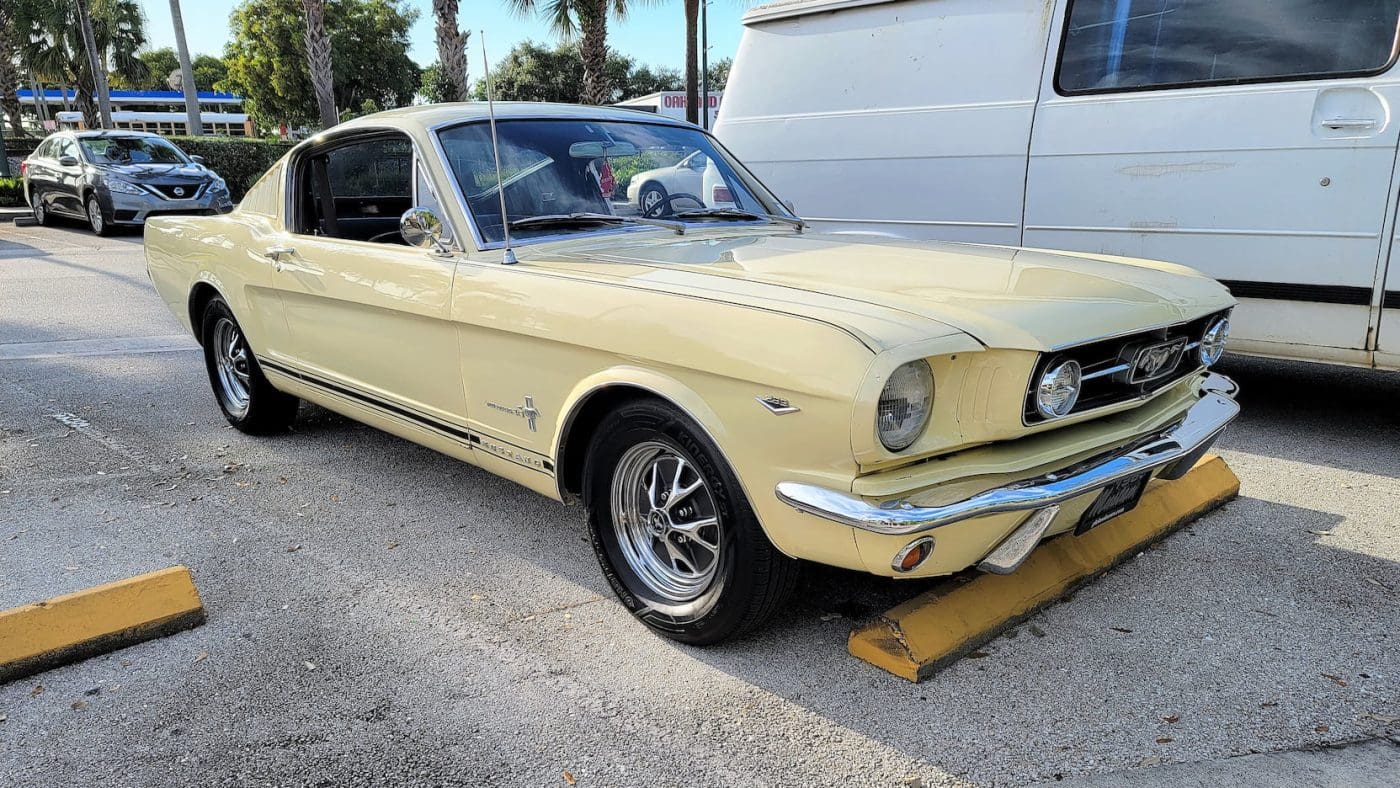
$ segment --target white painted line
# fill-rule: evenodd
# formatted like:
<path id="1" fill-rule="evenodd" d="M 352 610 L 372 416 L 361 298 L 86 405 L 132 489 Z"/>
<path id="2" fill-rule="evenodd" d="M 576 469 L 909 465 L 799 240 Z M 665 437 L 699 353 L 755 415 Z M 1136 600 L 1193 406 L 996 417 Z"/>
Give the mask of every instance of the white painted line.
<path id="1" fill-rule="evenodd" d="M 0 361 L 11 360 L 58 358 L 80 356 L 120 355 L 197 350 L 199 346 L 191 336 L 184 334 L 158 336 L 115 338 L 0 344 Z"/>

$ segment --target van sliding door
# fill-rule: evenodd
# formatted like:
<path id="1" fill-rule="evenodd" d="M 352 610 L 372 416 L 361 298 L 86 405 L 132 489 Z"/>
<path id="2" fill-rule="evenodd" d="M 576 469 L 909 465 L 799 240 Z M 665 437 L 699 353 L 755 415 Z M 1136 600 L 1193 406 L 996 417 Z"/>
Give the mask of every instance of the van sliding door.
<path id="1" fill-rule="evenodd" d="M 1399 0 L 1061 0 L 1034 125 L 1029 163 L 1024 244 L 1162 259 L 1192 266 L 1226 282 L 1241 301 L 1234 324 L 1237 349 L 1249 352 L 1366 363 L 1375 344 L 1375 286 L 1394 234 L 1388 207 L 1400 127 L 1400 83 L 1394 65 Z"/>

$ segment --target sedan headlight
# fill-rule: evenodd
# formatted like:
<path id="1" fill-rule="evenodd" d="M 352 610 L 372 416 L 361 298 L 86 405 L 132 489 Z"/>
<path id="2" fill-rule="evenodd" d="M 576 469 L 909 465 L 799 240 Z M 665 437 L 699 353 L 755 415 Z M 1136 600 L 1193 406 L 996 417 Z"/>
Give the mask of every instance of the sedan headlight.
<path id="1" fill-rule="evenodd" d="M 143 195 L 147 193 L 145 190 L 134 184 L 115 178 L 110 178 L 105 181 L 106 187 L 113 192 L 136 195 Z"/>
<path id="2" fill-rule="evenodd" d="M 899 366 L 889 378 L 881 393 L 878 404 L 876 423 L 878 436 L 883 446 L 890 451 L 901 451 L 912 445 L 922 433 L 928 421 L 934 396 L 934 382 L 932 372 L 926 361 L 920 360 Z"/>
<path id="3" fill-rule="evenodd" d="M 1082 379 L 1082 370 L 1080 364 L 1073 360 L 1067 360 L 1050 367 L 1043 373 L 1035 388 L 1035 401 L 1038 412 L 1047 419 L 1063 417 L 1071 412 L 1080 394 Z"/>
<path id="4" fill-rule="evenodd" d="M 217 192 L 222 191 L 227 191 L 227 185 L 223 178 L 216 176 L 211 181 L 211 191 Z"/>
<path id="5" fill-rule="evenodd" d="M 1225 351 L 1230 331 L 1230 322 L 1228 317 L 1221 317 L 1212 322 L 1203 335 L 1199 348 L 1199 361 L 1206 366 L 1210 366 L 1219 361 Z"/>

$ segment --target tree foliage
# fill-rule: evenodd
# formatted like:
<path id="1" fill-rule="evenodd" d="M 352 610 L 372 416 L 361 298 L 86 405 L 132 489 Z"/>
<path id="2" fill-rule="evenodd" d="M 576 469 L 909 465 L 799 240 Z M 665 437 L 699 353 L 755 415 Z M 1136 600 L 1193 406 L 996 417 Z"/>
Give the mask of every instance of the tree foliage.
<path id="1" fill-rule="evenodd" d="M 318 119 L 317 105 L 306 65 L 305 20 L 300 0 L 245 0 L 230 16 L 230 42 L 226 45 L 224 61 L 228 73 L 221 86 L 243 96 L 254 121 L 263 126 L 314 124 Z M 325 0 L 325 25 L 333 54 L 334 97 L 337 109 L 360 111 L 367 100 L 376 106 L 391 108 L 409 104 L 420 82 L 420 69 L 408 56 L 408 32 L 419 13 L 401 0 Z"/>
<path id="2" fill-rule="evenodd" d="M 66 0 L 2 0 L 8 5 L 17 29 L 21 57 L 41 83 L 73 85 L 77 92 L 77 102 L 88 126 L 98 126 L 95 79 L 89 64 L 79 21 L 77 4 Z M 137 83 L 148 78 L 147 68 L 137 54 L 145 43 L 145 21 L 139 4 L 133 0 L 89 0 L 88 11 L 101 66 L 122 80 Z"/>
<path id="3" fill-rule="evenodd" d="M 532 41 L 527 41 L 515 46 L 492 72 L 496 100 L 537 101 L 577 103 L 582 102 L 585 86 L 583 65 L 579 56 L 577 43 L 560 44 L 552 48 Z M 604 70 L 612 87 L 607 104 L 661 91 L 684 90 L 684 78 L 679 69 L 638 65 L 628 56 L 609 50 Z M 709 72 L 711 91 L 723 90 L 731 61 L 726 59 L 710 64 Z M 485 80 L 475 82 L 473 93 L 477 101 L 486 99 Z M 434 100 L 427 89 L 428 75 L 425 71 L 424 87 L 419 91 L 426 100 Z"/>

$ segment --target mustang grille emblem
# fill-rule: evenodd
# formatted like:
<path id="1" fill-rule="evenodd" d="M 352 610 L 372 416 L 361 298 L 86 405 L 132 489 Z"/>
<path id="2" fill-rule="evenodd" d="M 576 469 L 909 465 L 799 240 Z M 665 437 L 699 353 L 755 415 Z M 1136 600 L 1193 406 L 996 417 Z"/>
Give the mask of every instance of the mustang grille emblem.
<path id="1" fill-rule="evenodd" d="M 526 419 L 529 430 L 533 432 L 537 431 L 537 422 L 540 412 L 534 405 L 532 396 L 525 396 L 523 406 L 511 406 L 493 402 L 487 402 L 488 407 L 505 413 Z"/>
<path id="2" fill-rule="evenodd" d="M 1169 373 L 1177 367 L 1186 343 L 1183 338 L 1147 347 L 1139 351 L 1132 365 L 1131 382 L 1136 383 L 1150 381 Z"/>

